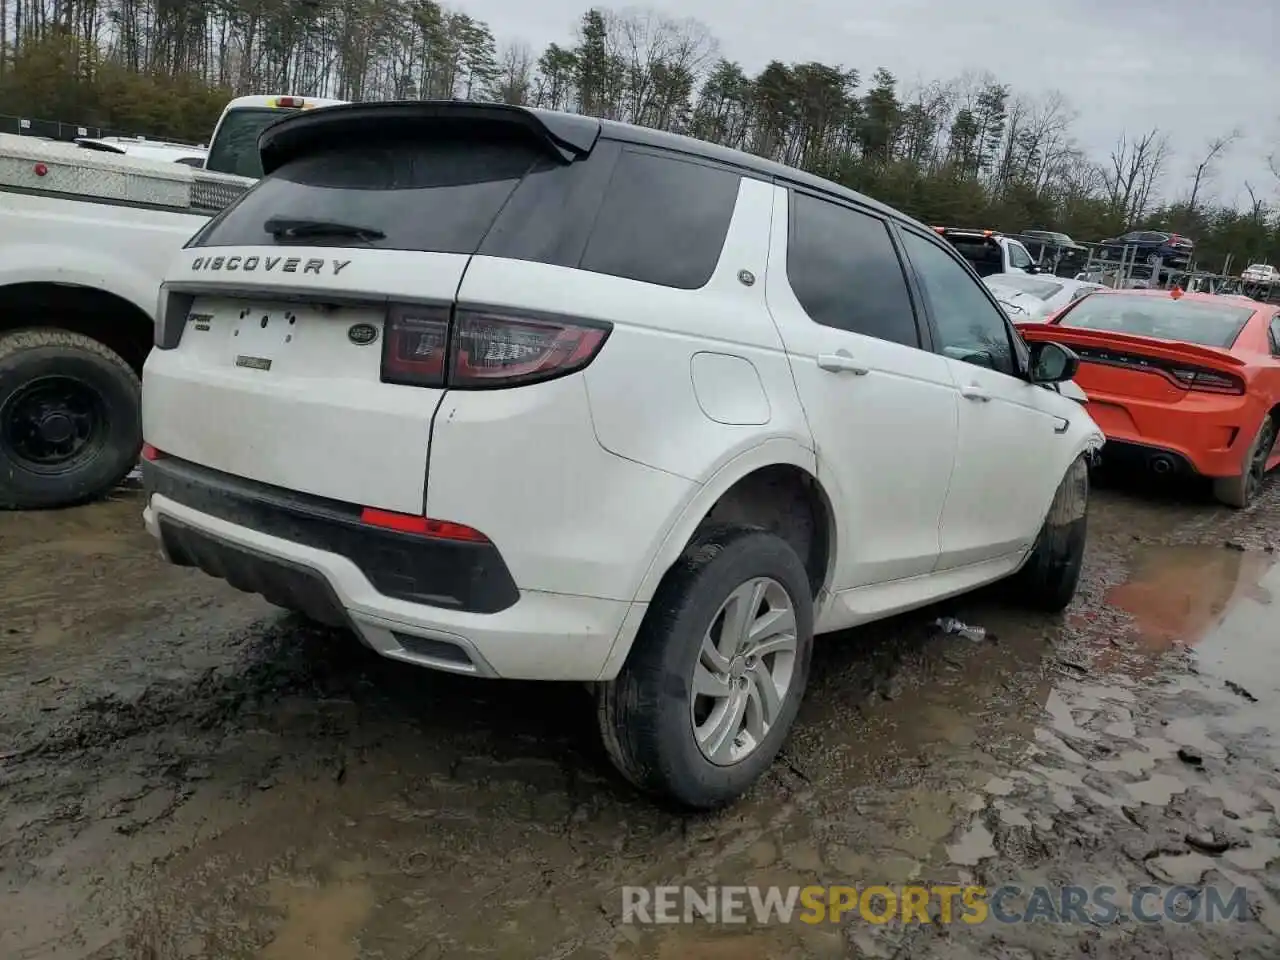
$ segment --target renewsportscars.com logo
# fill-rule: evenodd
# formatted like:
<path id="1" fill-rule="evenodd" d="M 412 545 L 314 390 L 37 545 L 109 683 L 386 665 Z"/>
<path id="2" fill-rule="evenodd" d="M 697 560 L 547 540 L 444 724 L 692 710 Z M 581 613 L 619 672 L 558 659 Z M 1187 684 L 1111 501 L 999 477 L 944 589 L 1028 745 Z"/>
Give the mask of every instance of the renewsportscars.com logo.
<path id="1" fill-rule="evenodd" d="M 1243 921 L 1251 916 L 1244 887 L 1141 886 L 1126 890 L 1112 886 L 1023 887 L 1008 884 L 990 889 L 980 886 L 847 886 L 765 887 L 743 886 L 629 886 L 622 888 L 622 921 L 632 924 L 720 923 L 724 924 L 835 923 L 854 919 L 878 925 L 893 922 L 929 924 L 1029 923 L 1038 920 L 1054 923 L 1107 924 L 1125 917 L 1144 924 Z"/>

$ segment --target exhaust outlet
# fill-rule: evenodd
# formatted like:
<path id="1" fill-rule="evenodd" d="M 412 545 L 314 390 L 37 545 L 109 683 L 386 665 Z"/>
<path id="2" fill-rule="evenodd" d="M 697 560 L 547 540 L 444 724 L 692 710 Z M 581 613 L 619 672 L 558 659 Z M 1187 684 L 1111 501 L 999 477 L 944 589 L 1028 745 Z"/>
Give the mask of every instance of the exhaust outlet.
<path id="1" fill-rule="evenodd" d="M 1173 472 L 1175 466 L 1171 458 L 1161 455 L 1153 457 L 1150 462 L 1150 467 L 1153 472 L 1158 475 L 1166 475 Z"/>

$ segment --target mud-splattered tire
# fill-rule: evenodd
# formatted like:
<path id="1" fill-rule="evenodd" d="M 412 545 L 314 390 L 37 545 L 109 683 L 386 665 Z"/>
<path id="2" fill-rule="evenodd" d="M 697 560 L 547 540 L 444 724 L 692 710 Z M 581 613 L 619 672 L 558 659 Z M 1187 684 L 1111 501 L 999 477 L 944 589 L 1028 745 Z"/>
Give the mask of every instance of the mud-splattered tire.
<path id="1" fill-rule="evenodd" d="M 1087 537 L 1087 507 L 1089 487 L 1088 463 L 1082 456 L 1072 463 L 1056 491 L 1047 516 L 1030 556 L 1014 579 L 1015 594 L 1020 602 L 1032 608 L 1047 612 L 1059 612 L 1069 605 L 1075 594 L 1080 576 Z"/>
<path id="2" fill-rule="evenodd" d="M 719 525 L 702 530 L 659 586 L 627 660 L 616 679 L 597 688 L 597 716 L 604 744 L 613 763 L 629 782 L 653 796 L 689 809 L 713 809 L 731 802 L 743 794 L 772 764 L 794 721 L 808 680 L 813 638 L 812 590 L 805 568 L 791 546 L 780 537 L 752 527 Z M 734 597 L 751 595 L 742 607 L 747 623 L 761 623 L 776 610 L 773 602 L 752 591 L 755 584 L 777 599 L 777 611 L 789 604 L 794 625 L 789 642 L 782 631 L 779 642 L 792 644 L 789 679 L 770 710 L 773 720 L 756 740 L 751 732 L 722 742 L 730 748 L 714 762 L 706 754 L 708 740 L 696 732 L 698 709 L 707 705 L 708 697 L 695 693 L 695 673 L 701 685 L 707 682 L 705 638 L 728 638 L 727 630 Z M 779 654 L 762 653 L 752 667 L 752 656 L 741 654 L 723 674 L 727 692 L 741 686 L 743 699 L 755 695 L 754 717 L 761 717 L 763 690 L 761 676 L 776 675 Z M 741 759 L 731 759 L 734 751 L 748 749 Z M 728 715 L 731 691 L 724 702 Z M 704 718 L 703 729 L 714 725 Z"/>
<path id="3" fill-rule="evenodd" d="M 83 335 L 61 330 L 31 329 L 0 335 L 0 509 L 26 509 L 68 506 L 103 496 L 123 480 L 137 462 L 141 447 L 140 407 L 141 383 L 129 365 L 112 350 Z M 59 439 L 69 431 L 70 440 Z"/>
<path id="4" fill-rule="evenodd" d="M 1244 458 L 1245 469 L 1239 476 L 1214 479 L 1214 496 L 1220 502 L 1228 506 L 1239 509 L 1246 507 L 1252 502 L 1261 486 L 1266 474 L 1266 462 L 1276 441 L 1277 423 L 1275 417 L 1268 417 L 1263 422 Z"/>

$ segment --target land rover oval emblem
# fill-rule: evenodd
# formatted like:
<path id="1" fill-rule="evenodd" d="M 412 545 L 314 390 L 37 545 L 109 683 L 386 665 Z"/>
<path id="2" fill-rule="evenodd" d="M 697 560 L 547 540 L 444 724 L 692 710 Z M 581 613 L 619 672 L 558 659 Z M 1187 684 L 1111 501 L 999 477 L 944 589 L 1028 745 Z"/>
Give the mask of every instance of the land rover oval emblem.
<path id="1" fill-rule="evenodd" d="M 369 345 L 376 341 L 378 334 L 378 330 L 374 325 L 366 323 L 360 323 L 351 326 L 348 331 L 348 337 L 351 342 L 357 345 Z"/>

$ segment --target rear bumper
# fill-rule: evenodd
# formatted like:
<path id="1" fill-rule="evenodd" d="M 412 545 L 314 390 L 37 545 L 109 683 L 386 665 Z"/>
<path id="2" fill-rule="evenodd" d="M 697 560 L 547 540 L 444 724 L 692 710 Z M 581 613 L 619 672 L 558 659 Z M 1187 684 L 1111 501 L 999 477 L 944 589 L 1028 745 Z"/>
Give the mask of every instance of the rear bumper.
<path id="1" fill-rule="evenodd" d="M 1175 406 L 1157 402 L 1148 402 L 1087 390 L 1090 398 L 1089 410 L 1108 440 L 1103 454 L 1107 462 L 1136 459 L 1152 462 L 1164 459 L 1171 460 L 1177 469 L 1166 472 L 1194 473 L 1209 477 L 1226 477 L 1239 475 L 1243 469 L 1244 457 L 1261 423 L 1262 412 L 1246 397 L 1188 396 Z"/>
<path id="2" fill-rule="evenodd" d="M 463 608 L 492 593 L 481 590 L 443 606 L 384 593 L 391 569 L 411 569 L 421 591 L 429 587 L 422 574 L 444 569 L 438 553 L 434 560 L 430 551 L 455 547 L 411 534 L 359 531 L 380 537 L 374 550 L 341 518 L 319 514 L 308 501 L 281 503 L 280 491 L 246 508 L 244 490 L 233 482 L 221 484 L 212 470 L 160 462 L 145 465 L 148 492 L 144 517 L 148 531 L 159 540 L 164 556 L 177 565 L 191 566 L 324 623 L 351 628 L 365 644 L 384 656 L 426 667 L 476 676 L 519 679 L 592 681 L 601 679 L 615 642 L 626 629 L 633 634 L 645 604 L 516 589 L 512 602 L 489 613 Z M 458 579 L 442 575 L 449 592 L 458 593 Z M 182 473 L 183 483 L 173 482 L 173 474 Z"/>

